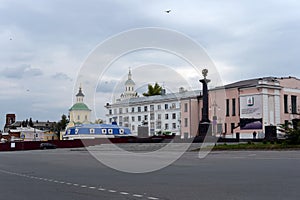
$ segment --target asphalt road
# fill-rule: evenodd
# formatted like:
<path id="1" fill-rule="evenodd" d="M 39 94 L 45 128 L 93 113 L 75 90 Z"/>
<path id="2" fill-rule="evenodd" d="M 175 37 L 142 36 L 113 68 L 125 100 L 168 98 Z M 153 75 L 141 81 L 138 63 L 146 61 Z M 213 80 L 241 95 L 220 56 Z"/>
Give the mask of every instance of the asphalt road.
<path id="1" fill-rule="evenodd" d="M 212 152 L 203 159 L 199 159 L 197 152 L 187 152 L 178 160 L 167 167 L 154 172 L 137 174 L 121 172 L 103 165 L 86 151 L 65 149 L 58 149 L 54 150 L 45 150 L 10 152 L 0 152 L 0 199 L 18 200 L 23 199 L 37 200 L 44 199 L 56 199 L 67 200 L 132 199 L 164 200 L 171 199 L 179 200 L 188 199 L 194 200 L 221 199 L 235 199 L 239 200 L 246 199 L 261 199 L 265 200 L 284 199 L 300 199 L 299 185 L 300 181 L 300 151 L 234 151 Z M 157 160 L 165 158 L 157 156 Z"/>

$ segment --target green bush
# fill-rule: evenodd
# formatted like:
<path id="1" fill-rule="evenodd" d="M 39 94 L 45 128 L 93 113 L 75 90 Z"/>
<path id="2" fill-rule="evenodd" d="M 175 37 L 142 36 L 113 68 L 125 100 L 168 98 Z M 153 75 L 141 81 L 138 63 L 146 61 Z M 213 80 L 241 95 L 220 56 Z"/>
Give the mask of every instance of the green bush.
<path id="1" fill-rule="evenodd" d="M 289 145 L 295 145 L 300 144 L 300 121 L 296 126 L 294 125 L 293 127 L 292 123 L 289 122 L 288 124 L 284 124 L 280 125 L 280 131 L 284 132 L 285 134 L 285 139 L 284 143 L 288 144 Z"/>

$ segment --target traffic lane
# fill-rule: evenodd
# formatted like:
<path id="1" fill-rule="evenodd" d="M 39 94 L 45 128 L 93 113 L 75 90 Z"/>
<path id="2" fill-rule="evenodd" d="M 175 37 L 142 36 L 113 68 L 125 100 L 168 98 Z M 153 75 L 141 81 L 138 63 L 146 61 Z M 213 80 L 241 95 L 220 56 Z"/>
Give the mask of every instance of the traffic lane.
<path id="1" fill-rule="evenodd" d="M 198 199 L 200 195 L 205 199 L 213 199 L 225 196 L 229 198 L 250 199 L 268 199 L 267 197 L 274 199 L 293 199 L 298 196 L 296 190 L 295 185 L 299 184 L 299 177 L 293 175 L 296 169 L 294 166 L 299 166 L 299 160 L 294 152 L 239 152 L 213 153 L 205 159 L 198 159 L 196 153 L 187 154 L 169 167 L 156 172 L 144 174 L 130 174 L 118 172 L 102 166 L 100 167 L 92 164 L 98 163 L 86 158 L 88 154 L 80 154 L 72 152 L 65 161 L 64 166 L 72 167 L 75 157 L 81 158 L 79 155 L 83 156 L 89 163 L 81 162 L 77 159 L 78 164 L 73 166 L 69 171 L 67 168 L 65 173 L 54 174 L 53 166 L 48 166 L 52 176 L 66 176 L 67 180 L 71 179 L 77 182 L 103 185 L 107 188 L 112 188 L 112 190 L 121 190 L 140 195 L 150 195 L 164 199 Z M 44 161 L 54 160 L 53 165 L 62 164 L 61 158 L 57 159 L 58 153 L 55 157 L 49 156 L 55 153 L 51 152 Z M 30 158 L 41 159 L 39 154 Z"/>
<path id="2" fill-rule="evenodd" d="M 4 170 L 0 170 L 0 180 L 1 178 L 0 191 L 1 199 L 10 199 L 14 200 L 25 199 L 37 200 L 44 199 L 51 199 L 78 200 L 86 199 L 88 200 L 111 199 L 116 200 L 133 199 L 143 199 L 154 200 L 157 198 L 146 197 L 136 194 L 132 194 L 125 192 L 120 192 L 115 190 L 109 189 L 105 189 L 101 187 L 84 185 L 76 183 L 66 182 L 53 179 L 48 179 L 30 175 L 26 175 L 8 171 Z"/>

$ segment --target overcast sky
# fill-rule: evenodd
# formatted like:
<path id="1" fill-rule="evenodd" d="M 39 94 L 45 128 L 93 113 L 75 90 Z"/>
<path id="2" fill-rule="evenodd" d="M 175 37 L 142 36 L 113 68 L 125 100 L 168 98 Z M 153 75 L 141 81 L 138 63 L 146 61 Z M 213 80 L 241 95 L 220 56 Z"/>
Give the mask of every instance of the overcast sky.
<path id="1" fill-rule="evenodd" d="M 67 114 L 73 99 L 73 90 L 80 68 L 95 48 L 101 43 L 112 36 L 134 28 L 157 27 L 174 30 L 182 33 L 189 37 L 203 47 L 214 63 L 224 83 L 228 83 L 244 79 L 267 76 L 295 76 L 300 78 L 300 11 L 300 2 L 296 0 L 266 0 L 262 1 L 224 0 L 196 1 L 138 0 L 133 1 L 127 0 L 98 0 L 86 0 L 82 1 L 70 0 L 0 0 L 0 129 L 3 128 L 6 113 L 16 113 L 18 121 L 31 117 L 35 120 L 50 120 L 59 121 L 61 114 Z M 126 79 L 126 72 L 129 67 L 141 65 L 144 57 L 149 60 L 153 52 L 144 52 L 125 59 L 120 59 L 118 64 L 112 65 L 110 73 L 106 77 L 105 85 L 97 89 L 98 103 L 100 107 L 111 98 L 111 88 L 115 88 L 121 81 Z M 182 61 L 176 62 L 170 57 L 176 67 L 183 72 L 184 76 L 196 84 L 191 84 L 196 90 L 198 77 L 191 71 L 185 69 Z M 132 76 L 138 80 L 143 80 L 142 75 L 147 76 L 147 73 L 142 74 L 140 69 Z M 104 117 L 104 110 L 97 109 L 97 117 Z M 126 69 L 123 74 L 118 74 L 118 66 Z M 137 82 L 137 88 L 143 88 L 144 82 Z M 161 61 L 163 65 L 172 65 L 172 62 Z M 153 81 L 162 82 L 159 78 Z M 167 82 L 165 87 L 171 87 Z M 163 12 L 170 9 L 170 13 Z M 162 60 L 169 58 L 162 56 Z"/>

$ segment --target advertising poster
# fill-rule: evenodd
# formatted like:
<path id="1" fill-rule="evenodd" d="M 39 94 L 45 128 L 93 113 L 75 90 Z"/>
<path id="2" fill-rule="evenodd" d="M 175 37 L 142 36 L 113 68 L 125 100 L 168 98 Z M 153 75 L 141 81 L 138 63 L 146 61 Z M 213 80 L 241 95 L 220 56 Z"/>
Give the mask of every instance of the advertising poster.
<path id="1" fill-rule="evenodd" d="M 240 99 L 240 128 L 243 129 L 262 129 L 262 96 L 260 95 L 251 95 L 247 96 L 241 96 Z"/>

